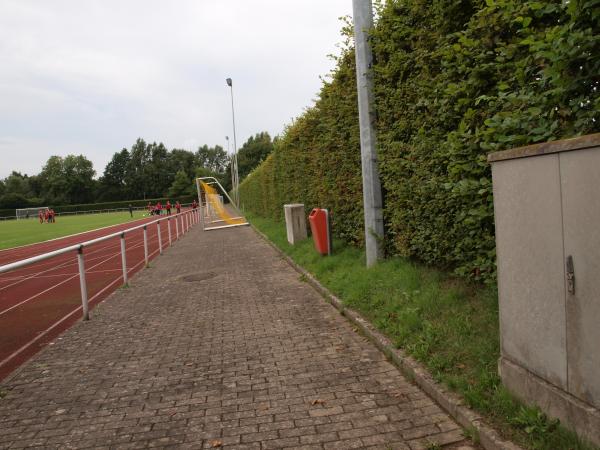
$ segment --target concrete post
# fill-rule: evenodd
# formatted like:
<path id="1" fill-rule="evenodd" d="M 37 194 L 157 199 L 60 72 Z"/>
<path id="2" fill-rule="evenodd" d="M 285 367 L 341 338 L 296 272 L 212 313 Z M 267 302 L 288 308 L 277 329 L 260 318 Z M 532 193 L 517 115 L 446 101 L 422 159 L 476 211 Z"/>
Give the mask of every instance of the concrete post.
<path id="1" fill-rule="evenodd" d="M 381 186 L 379 178 L 376 148 L 375 117 L 372 73 L 371 69 L 373 61 L 371 48 L 368 42 L 368 33 L 373 26 L 372 4 L 370 0 L 353 0 L 353 10 L 355 41 L 356 71 L 357 79 L 359 118 L 360 129 L 363 195 L 365 226 L 365 237 L 367 268 L 373 265 L 383 257 L 383 239 L 384 235 Z"/>
<path id="2" fill-rule="evenodd" d="M 286 204 L 284 207 L 286 225 L 287 237 L 288 242 L 293 245 L 298 242 L 307 238 L 307 231 L 304 204 Z"/>

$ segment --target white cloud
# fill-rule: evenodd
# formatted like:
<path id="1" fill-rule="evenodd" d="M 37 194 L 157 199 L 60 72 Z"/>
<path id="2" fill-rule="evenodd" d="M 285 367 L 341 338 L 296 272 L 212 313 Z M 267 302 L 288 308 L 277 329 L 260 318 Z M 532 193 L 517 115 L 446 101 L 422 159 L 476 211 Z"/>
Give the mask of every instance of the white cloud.
<path id="1" fill-rule="evenodd" d="M 319 76 L 327 73 L 333 66 L 327 55 L 335 52 L 341 26 L 337 17 L 351 13 L 351 0 L 304 1 L 268 0 L 189 0 L 67 1 L 3 0 L 0 7 L 0 151 L 2 158 L 0 177 L 4 177 L 13 169 L 35 174 L 51 154 L 86 153 L 100 174 L 114 152 L 131 145 L 137 137 L 164 142 L 169 147 L 191 148 L 203 143 L 225 145 L 224 135 L 232 136 L 229 91 L 223 79 L 233 77 L 239 145 L 254 133 L 265 130 L 275 135 L 310 103 L 320 88 Z"/>

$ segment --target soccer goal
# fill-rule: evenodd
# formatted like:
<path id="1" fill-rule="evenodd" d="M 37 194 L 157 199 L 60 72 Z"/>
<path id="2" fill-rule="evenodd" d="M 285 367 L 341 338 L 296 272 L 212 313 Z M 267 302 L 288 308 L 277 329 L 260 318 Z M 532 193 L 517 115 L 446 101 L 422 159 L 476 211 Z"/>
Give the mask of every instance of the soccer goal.
<path id="1" fill-rule="evenodd" d="M 248 223 L 220 183 L 213 177 L 202 177 L 196 179 L 196 183 L 200 207 L 200 217 L 204 231 L 248 225 Z M 224 198 L 229 199 L 229 204 L 224 205 Z"/>
<path id="2" fill-rule="evenodd" d="M 16 216 L 17 220 L 22 219 L 35 218 L 37 219 L 40 210 L 44 212 L 48 210 L 50 208 L 43 206 L 39 206 L 41 207 L 28 208 L 16 209 Z"/>

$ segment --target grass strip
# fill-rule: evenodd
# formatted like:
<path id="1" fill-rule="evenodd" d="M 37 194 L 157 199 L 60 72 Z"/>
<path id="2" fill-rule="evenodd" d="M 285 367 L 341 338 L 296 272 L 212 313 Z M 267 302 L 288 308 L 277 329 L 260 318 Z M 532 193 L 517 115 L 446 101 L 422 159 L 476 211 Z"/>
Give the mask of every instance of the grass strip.
<path id="1" fill-rule="evenodd" d="M 280 249 L 312 274 L 349 307 L 359 312 L 398 346 L 426 366 L 435 379 L 464 397 L 467 405 L 486 417 L 490 424 L 505 437 L 526 448 L 546 450 L 592 450 L 596 448 L 542 413 L 538 408 L 525 406 L 513 397 L 502 385 L 497 370 L 497 361 L 500 354 L 497 292 L 495 287 L 475 285 L 444 272 L 419 265 L 400 257 L 389 258 L 370 269 L 365 268 L 364 251 L 335 240 L 333 256 L 325 257 L 316 254 L 311 238 L 292 247 L 287 241 L 284 223 L 249 214 L 248 219 Z"/>

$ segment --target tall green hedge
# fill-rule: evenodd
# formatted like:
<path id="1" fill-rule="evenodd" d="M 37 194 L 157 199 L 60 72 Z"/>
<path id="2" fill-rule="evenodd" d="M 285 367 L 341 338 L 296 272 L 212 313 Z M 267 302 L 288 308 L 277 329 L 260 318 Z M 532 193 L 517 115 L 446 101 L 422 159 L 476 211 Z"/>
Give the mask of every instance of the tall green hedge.
<path id="1" fill-rule="evenodd" d="M 485 161 L 488 152 L 600 131 L 600 0 L 537 1 L 489 0 L 391 0 L 377 4 L 377 23 L 371 34 L 375 60 L 374 71 L 380 168 L 384 197 L 387 251 L 417 258 L 427 263 L 455 269 L 459 274 L 491 280 L 495 275 L 495 250 L 490 165 Z M 334 234 L 360 246 L 363 240 L 363 226 L 359 139 L 353 50 L 349 46 L 339 59 L 331 78 L 324 84 L 316 104 L 286 128 L 272 155 L 241 184 L 241 198 L 246 208 L 262 215 L 280 218 L 284 202 L 304 202 L 308 209 L 317 206 L 331 208 Z M 343 29 L 347 38 L 351 28 Z"/>

